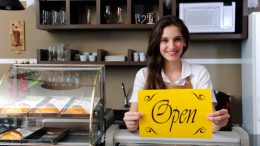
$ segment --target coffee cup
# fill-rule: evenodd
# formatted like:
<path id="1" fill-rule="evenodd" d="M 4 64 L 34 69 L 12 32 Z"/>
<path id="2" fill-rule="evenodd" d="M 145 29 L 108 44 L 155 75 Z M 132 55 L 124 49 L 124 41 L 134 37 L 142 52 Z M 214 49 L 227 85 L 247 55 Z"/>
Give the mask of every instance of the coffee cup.
<path id="1" fill-rule="evenodd" d="M 134 52 L 133 55 L 133 61 L 139 61 L 139 53 L 138 52 Z"/>
<path id="2" fill-rule="evenodd" d="M 139 57 L 140 61 L 146 61 L 146 57 L 144 52 L 139 52 Z"/>
<path id="3" fill-rule="evenodd" d="M 95 61 L 96 59 L 96 55 L 92 55 L 94 54 L 87 56 L 89 57 L 89 61 Z"/>
<path id="4" fill-rule="evenodd" d="M 136 24 L 143 24 L 146 20 L 147 19 L 146 15 L 139 14 L 135 14 L 135 20 Z"/>
<path id="5" fill-rule="evenodd" d="M 156 14 L 154 13 L 147 13 L 147 24 L 154 24 L 155 22 L 155 18 Z"/>
<path id="6" fill-rule="evenodd" d="M 82 54 L 84 55 L 80 55 L 80 61 L 87 61 L 87 57 L 89 56 Z"/>

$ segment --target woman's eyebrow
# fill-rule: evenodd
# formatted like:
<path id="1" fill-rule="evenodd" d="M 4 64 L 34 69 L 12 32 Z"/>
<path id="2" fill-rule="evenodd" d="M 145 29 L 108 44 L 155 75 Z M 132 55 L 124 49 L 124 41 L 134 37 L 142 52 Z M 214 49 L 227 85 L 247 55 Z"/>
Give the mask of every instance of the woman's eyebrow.
<path id="1" fill-rule="evenodd" d="M 175 38 L 184 38 L 181 36 L 175 36 Z"/>

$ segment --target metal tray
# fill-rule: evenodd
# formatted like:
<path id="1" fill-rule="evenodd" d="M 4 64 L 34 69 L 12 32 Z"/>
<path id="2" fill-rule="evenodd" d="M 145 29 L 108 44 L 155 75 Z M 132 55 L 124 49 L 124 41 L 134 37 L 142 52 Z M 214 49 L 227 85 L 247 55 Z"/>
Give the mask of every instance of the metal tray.
<path id="1" fill-rule="evenodd" d="M 28 143 L 56 143 L 66 136 L 68 133 L 68 129 L 66 128 L 58 128 L 48 127 L 44 127 L 36 131 L 30 135 L 21 140 L 23 141 L 21 142 Z"/>
<path id="2" fill-rule="evenodd" d="M 22 140 L 26 137 L 32 134 L 36 131 L 40 129 L 41 127 L 23 128 L 15 127 L 11 127 L 9 128 L 4 130 L 4 132 L 0 134 L 0 142 L 16 143 L 20 143 L 24 142 Z M 2 139 L 2 135 L 3 135 L 8 132 L 14 132 L 18 133 L 22 136 L 21 139 L 17 140 L 18 139 Z"/>

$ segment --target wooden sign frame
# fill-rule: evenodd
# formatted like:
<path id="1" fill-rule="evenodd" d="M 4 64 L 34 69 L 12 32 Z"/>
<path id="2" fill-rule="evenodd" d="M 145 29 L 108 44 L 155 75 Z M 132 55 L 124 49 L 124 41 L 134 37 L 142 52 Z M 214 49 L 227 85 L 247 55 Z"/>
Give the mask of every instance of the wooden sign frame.
<path id="1" fill-rule="evenodd" d="M 16 21 L 11 21 L 10 26 L 11 43 L 11 51 L 15 51 L 16 53 L 20 53 L 25 50 L 25 43 L 24 26 L 25 22 L 24 21 L 20 21 L 14 20 Z"/>

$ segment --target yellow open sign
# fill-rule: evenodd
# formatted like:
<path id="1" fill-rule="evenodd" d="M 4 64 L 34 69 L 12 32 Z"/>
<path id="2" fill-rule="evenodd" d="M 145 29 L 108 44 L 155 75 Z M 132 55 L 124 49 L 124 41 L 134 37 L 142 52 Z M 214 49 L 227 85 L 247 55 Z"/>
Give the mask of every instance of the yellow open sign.
<path id="1" fill-rule="evenodd" d="M 212 112 L 212 104 L 211 89 L 162 89 L 160 90 L 139 90 L 138 95 L 138 110 L 143 113 L 143 117 L 139 123 L 139 131 L 141 137 L 165 137 L 188 138 L 212 138 L 212 122 L 207 119 L 208 113 Z"/>

